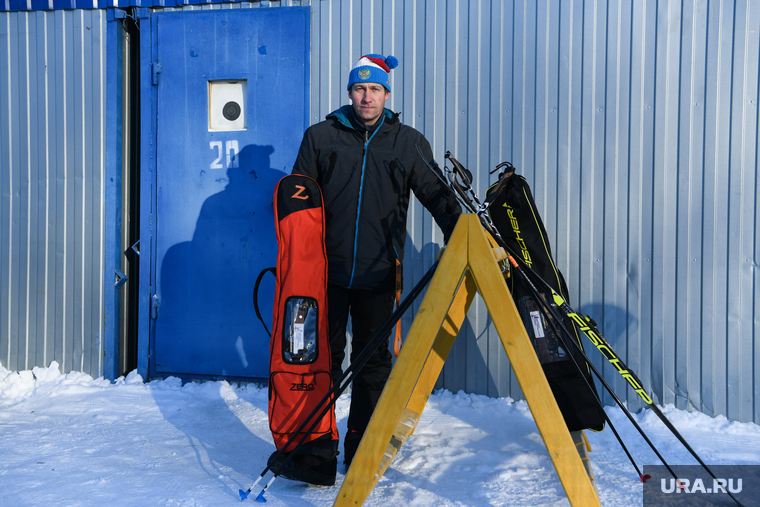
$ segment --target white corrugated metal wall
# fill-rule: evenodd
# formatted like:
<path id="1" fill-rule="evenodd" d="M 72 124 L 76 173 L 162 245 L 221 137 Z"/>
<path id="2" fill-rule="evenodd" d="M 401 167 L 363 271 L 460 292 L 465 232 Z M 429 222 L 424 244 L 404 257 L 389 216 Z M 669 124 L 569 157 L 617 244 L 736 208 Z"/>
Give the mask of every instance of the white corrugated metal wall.
<path id="1" fill-rule="evenodd" d="M 55 359 L 63 371 L 83 371 L 96 376 L 103 375 L 104 286 L 104 210 L 106 18 L 105 10 L 0 12 L 0 364 L 13 371 L 48 365 Z"/>
<path id="2" fill-rule="evenodd" d="M 477 189 L 484 194 L 493 165 L 508 159 L 529 179 L 551 236 L 557 260 L 567 279 L 574 307 L 596 318 L 609 341 L 661 402 L 760 423 L 755 367 L 760 354 L 754 345 L 760 326 L 754 310 L 758 299 L 758 90 L 760 5 L 753 1 L 579 0 L 531 1 L 312 1 L 312 122 L 347 102 L 345 79 L 356 58 L 369 51 L 396 55 L 402 64 L 392 74 L 391 108 L 428 137 L 440 162 L 448 149 L 477 175 Z M 91 152 L 98 137 L 103 88 L 104 18 L 100 10 L 0 14 L 0 68 L 9 72 L 0 75 L 0 160 L 0 363 L 18 370 L 66 357 L 63 369 L 100 370 L 92 336 L 102 329 L 100 248 L 102 167 Z M 438 386 L 492 395 L 520 397 L 520 392 L 482 303 L 474 305 Z M 442 238 L 429 217 L 416 203 L 410 215 L 406 273 L 408 288 L 432 262 Z M 642 405 L 594 350 L 593 359 L 633 409 Z M 254 6 L 287 5 L 291 2 L 263 2 Z M 98 48 L 99 60 L 84 48 Z"/>
<path id="3" fill-rule="evenodd" d="M 362 53 L 396 54 L 401 65 L 392 72 L 391 108 L 428 137 L 440 162 L 447 149 L 474 171 L 481 196 L 489 184 L 489 169 L 508 159 L 529 179 L 551 237 L 557 261 L 568 281 L 573 307 L 594 317 L 615 349 L 653 392 L 657 401 L 743 421 L 760 420 L 756 371 L 760 351 L 754 345 L 760 326 L 755 310 L 758 298 L 758 80 L 760 4 L 750 1 L 531 1 L 312 1 L 312 122 L 347 102 L 345 79 L 352 65 Z M 473 308 L 438 385 L 454 390 L 518 397 L 519 389 L 482 303 Z M 441 236 L 418 203 L 410 217 L 407 286 L 431 264 Z M 642 403 L 595 350 L 593 360 L 604 369 L 605 377 L 635 410 Z"/>

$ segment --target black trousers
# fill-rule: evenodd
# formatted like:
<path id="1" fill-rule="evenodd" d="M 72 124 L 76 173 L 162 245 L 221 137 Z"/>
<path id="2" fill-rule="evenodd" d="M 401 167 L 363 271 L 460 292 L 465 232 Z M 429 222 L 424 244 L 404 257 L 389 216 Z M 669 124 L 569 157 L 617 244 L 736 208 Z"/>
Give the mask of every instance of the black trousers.
<path id="1" fill-rule="evenodd" d="M 351 289 L 328 285 L 327 295 L 328 317 L 332 363 L 332 378 L 335 383 L 342 375 L 342 364 L 345 357 L 346 331 L 349 314 L 352 322 L 351 361 L 353 362 L 392 315 L 396 292 L 386 290 L 378 291 Z M 351 402 L 347 426 L 349 431 L 354 430 L 364 433 L 392 368 L 392 357 L 389 348 L 390 330 L 353 380 Z"/>

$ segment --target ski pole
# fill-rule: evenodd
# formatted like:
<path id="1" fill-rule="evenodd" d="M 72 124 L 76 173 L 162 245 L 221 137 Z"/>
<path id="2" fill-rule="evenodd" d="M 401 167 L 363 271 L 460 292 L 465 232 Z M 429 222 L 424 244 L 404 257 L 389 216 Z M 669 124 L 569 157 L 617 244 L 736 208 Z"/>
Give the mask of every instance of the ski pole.
<path id="1" fill-rule="evenodd" d="M 584 321 L 554 289 L 529 267 L 525 266 L 527 272 L 551 293 L 552 299 L 565 316 L 573 320 L 583 333 L 626 380 L 671 432 L 687 450 L 709 474 L 716 481 L 717 477 L 692 448 L 680 433 L 648 395 L 644 389 L 643 384 L 638 378 L 617 355 L 607 341 L 602 336 L 593 320 L 587 317 Z M 677 475 L 665 461 L 648 438 L 627 409 L 622 409 L 672 475 L 678 480 Z M 613 397 L 619 406 L 623 408 L 622 403 L 605 381 L 592 362 L 588 361 L 589 365 Z M 517 264 L 514 253 L 498 233 L 494 237 L 507 252 L 514 268 Z M 731 493 L 727 492 L 733 501 L 740 507 L 744 507 Z M 646 481 L 645 476 L 640 474 L 642 481 Z"/>
<path id="2" fill-rule="evenodd" d="M 554 332 L 559 337 L 573 362 L 587 386 L 593 392 L 591 386 L 575 356 L 572 350 L 577 350 L 587 365 L 614 399 L 623 412 L 673 476 L 678 479 L 674 472 L 636 421 L 608 383 L 588 357 L 582 347 L 574 342 L 569 331 L 565 326 L 560 315 L 545 301 L 533 283 L 519 266 L 510 254 L 508 258 L 516 271 L 529 289 L 532 295 L 539 303 L 539 308 Z M 651 477 L 642 473 L 623 441 L 609 417 L 606 413 L 599 397 L 595 395 L 595 399 L 601 408 L 606 421 L 637 473 L 641 481 L 644 482 Z"/>
<path id="3" fill-rule="evenodd" d="M 670 421 L 648 395 L 643 388 L 643 384 L 638 378 L 615 353 L 612 348 L 599 332 L 595 322 L 587 316 L 585 320 L 573 311 L 560 295 L 552 290 L 554 300 L 567 316 L 574 320 L 578 326 L 603 355 L 616 369 L 647 404 L 650 408 L 702 467 L 716 481 L 717 477 L 704 462 Z M 742 505 L 731 493 L 727 491 L 732 500 L 741 507 Z M 668 467 L 671 474 L 678 479 L 672 470 Z"/>
<path id="4" fill-rule="evenodd" d="M 579 316 L 569 305 L 554 289 L 529 267 L 525 266 L 528 272 L 551 293 L 552 299 L 565 316 L 573 320 L 586 337 L 592 342 L 607 360 L 629 384 L 686 449 L 708 473 L 716 481 L 717 477 L 699 456 L 646 392 L 641 381 L 631 369 L 620 359 L 606 340 L 599 331 L 594 320 L 587 316 L 585 319 Z M 511 263 L 516 266 L 515 255 L 498 233 L 494 236 L 509 255 Z M 674 477 L 678 478 L 650 442 L 652 448 Z M 727 492 L 736 505 L 743 506 L 731 493 Z M 622 404 L 609 387 L 608 390 L 622 408 Z M 627 409 L 623 411 L 635 425 L 637 425 Z M 598 372 L 597 374 L 601 382 L 607 384 Z M 649 442 L 642 429 L 639 433 Z M 594 364 L 589 361 L 589 365 L 595 369 Z"/>
<path id="5" fill-rule="evenodd" d="M 476 214 L 484 227 L 497 241 L 501 245 L 505 246 L 505 242 L 492 222 L 485 214 L 490 202 L 480 205 L 480 200 L 471 185 L 471 177 L 461 164 L 448 151 L 444 157 L 452 161 L 455 167 L 453 174 L 458 176 L 462 181 L 461 185 L 456 178 L 450 180 L 455 194 L 466 209 Z M 599 398 L 595 396 L 607 423 L 642 481 L 645 482 L 649 477 L 644 475 L 640 470 L 604 409 Z M 645 440 L 649 443 L 653 450 L 661 459 L 666 466 L 670 470 L 667 464 L 643 431 L 614 393 L 604 379 L 600 377 L 600 380 L 620 406 Z M 591 387 L 575 357 L 571 353 L 571 358 L 588 388 L 593 391 Z M 532 290 L 534 298 L 543 303 L 543 298 L 539 298 L 537 289 L 530 282 L 525 275 L 521 273 Z M 555 319 L 573 342 L 569 332 L 565 327 L 560 317 L 555 314 Z M 553 320 L 546 318 L 557 335 L 562 336 Z M 469 193 L 478 205 L 477 209 L 471 199 L 467 198 L 466 193 Z M 581 347 L 580 350 L 589 365 L 593 367 Z M 500 182 L 495 194 L 502 190 L 503 186 Z M 545 317 L 547 310 L 541 307 Z M 598 378 L 599 372 L 594 368 Z M 566 349 L 571 349 L 565 344 Z"/>
<path id="6" fill-rule="evenodd" d="M 623 361 L 619 359 L 612 348 L 599 332 L 595 322 L 587 316 L 585 320 L 575 313 L 569 305 L 554 289 L 529 267 L 525 266 L 528 273 L 536 279 L 550 292 L 555 303 L 565 316 L 573 320 L 584 334 L 627 381 L 632 387 L 687 450 L 710 475 L 713 479 L 717 480 L 716 476 L 692 448 L 685 439 L 643 389 L 643 384 L 638 378 L 633 371 L 628 368 Z M 620 407 L 637 429 L 672 475 L 678 480 L 677 476 L 657 450 L 627 409 L 623 408 L 623 404 L 592 363 L 586 356 L 589 365 Z M 513 268 L 518 266 L 514 253 L 498 233 L 494 237 L 507 252 Z M 727 492 L 734 502 L 741 507 L 744 507 L 731 493 Z M 640 474 L 640 478 L 645 482 L 647 476 Z"/>
<path id="7" fill-rule="evenodd" d="M 643 384 L 633 371 L 619 358 L 610 345 L 599 332 L 595 322 L 588 315 L 585 320 L 578 316 L 558 294 L 553 294 L 555 302 L 562 301 L 562 305 L 557 304 L 561 308 L 565 306 L 564 312 L 575 321 L 578 326 L 608 361 L 631 386 L 663 423 L 714 480 L 718 478 L 685 439 L 661 410 L 652 400 L 643 388 Z M 743 505 L 732 495 L 730 491 L 726 491 L 731 498 L 738 506 Z M 569 309 L 573 313 L 568 313 Z"/>
<path id="8" fill-rule="evenodd" d="M 536 273 L 526 266 L 528 272 L 533 277 L 551 293 L 552 299 L 565 316 L 571 319 L 597 348 L 603 356 L 629 384 L 634 390 L 665 425 L 684 447 L 713 479 L 717 480 L 717 476 L 712 471 L 704 462 L 646 392 L 641 381 L 636 375 L 617 355 L 609 343 L 600 333 L 595 321 L 589 317 L 581 318 L 556 291 Z M 510 261 L 513 265 L 517 264 L 513 253 L 505 243 L 501 245 L 510 253 Z M 727 491 L 732 500 L 738 505 L 743 506 L 731 493 Z M 670 472 L 677 479 L 674 473 L 657 453 Z M 633 420 L 631 414 L 626 410 L 629 419 Z M 610 390 L 613 397 L 618 401 L 616 395 Z M 595 369 L 594 364 L 589 361 L 589 365 Z M 605 383 L 601 376 L 597 373 L 601 381 Z"/>
<path id="9" fill-rule="evenodd" d="M 239 490 L 241 501 L 245 500 L 264 477 L 269 470 L 273 471 L 274 476 L 266 485 L 257 497 L 258 501 L 265 502 L 264 494 L 279 475 L 279 471 L 283 469 L 297 453 L 304 443 L 310 432 L 316 427 L 323 415 L 327 412 L 369 359 L 374 350 L 380 345 L 387 334 L 419 295 L 432 278 L 439 263 L 437 259 L 388 320 L 345 371 L 332 388 L 320 401 L 312 411 L 299 426 L 282 449 L 278 450 L 269 462 L 276 463 L 277 458 L 285 454 L 285 460 L 274 470 L 268 465 L 247 491 Z M 300 435 L 301 438 L 292 451 L 284 452 Z M 302 431 L 313 418 L 314 420 L 308 430 L 301 435 Z"/>
<path id="10" fill-rule="evenodd" d="M 447 152 L 446 157 L 454 163 L 465 186 L 458 185 L 454 187 L 455 193 L 463 198 L 459 199 L 466 208 L 477 215 L 485 229 L 492 234 L 500 245 L 506 246 L 505 242 L 490 220 L 484 220 L 483 212 L 488 208 L 480 205 L 477 211 L 472 201 L 461 195 L 464 191 L 470 192 L 476 202 L 480 202 L 469 181 L 468 175 L 464 171 L 460 163 Z M 611 388 L 599 374 L 581 348 L 579 348 L 589 366 L 593 368 L 603 384 L 642 436 L 649 444 L 668 469 L 671 470 L 642 429 L 613 392 Z M 640 478 L 644 483 L 648 478 L 640 470 L 604 409 L 599 398 L 595 396 L 596 401 L 601 407 L 606 421 Z M 518 265 L 513 265 L 525 281 L 534 298 L 540 303 L 545 303 L 538 293 L 537 289 L 520 269 Z M 563 336 L 555 326 L 559 324 L 564 332 L 570 337 L 570 334 L 559 316 L 554 313 L 554 320 L 546 318 L 556 334 L 561 337 Z M 574 355 L 570 352 L 570 356 L 589 389 L 593 391 Z M 540 308 L 546 317 L 546 312 L 553 308 L 540 306 Z M 511 253 L 509 253 L 509 259 L 514 263 Z M 571 350 L 563 340 L 566 350 Z"/>
<path id="11" fill-rule="evenodd" d="M 551 292 L 554 302 L 568 318 L 572 319 L 586 336 L 626 380 L 671 432 L 711 476 L 714 480 L 718 480 L 714 474 L 652 400 L 643 388 L 643 384 L 638 378 L 617 355 L 606 340 L 601 336 L 595 322 L 588 316 L 583 320 L 556 291 L 528 266 L 525 266 L 529 273 Z M 470 183 L 470 179 L 464 171 L 459 175 L 466 184 L 466 190 L 471 194 L 480 207 L 475 212 L 486 229 L 496 238 L 498 243 L 511 255 L 515 255 L 507 245 L 490 220 L 483 217 L 488 206 L 482 205 Z M 729 495 L 737 505 L 743 506 L 729 491 Z M 447 152 L 446 157 L 454 161 L 452 156 Z M 454 169 L 464 169 L 459 163 Z M 454 187 L 455 193 L 459 194 L 458 189 Z M 472 202 L 468 208 L 473 210 Z"/>
<path id="12" fill-rule="evenodd" d="M 341 377 L 332 389 L 319 403 L 299 427 L 283 448 L 276 453 L 273 461 L 276 462 L 277 457 L 281 456 L 303 429 L 306 424 L 313 418 L 313 422 L 307 431 L 303 433 L 300 440 L 293 450 L 286 454 L 285 460 L 273 471 L 274 476 L 256 498 L 260 501 L 265 501 L 264 494 L 282 470 L 297 453 L 304 443 L 306 439 L 326 413 L 332 406 L 340 395 L 350 384 L 380 343 L 410 305 L 419 295 L 432 277 L 438 264 L 437 260 L 413 289 L 402 304 L 380 330 Z M 318 409 L 320 412 L 315 419 L 314 415 Z M 267 471 L 262 472 L 262 477 Z"/>

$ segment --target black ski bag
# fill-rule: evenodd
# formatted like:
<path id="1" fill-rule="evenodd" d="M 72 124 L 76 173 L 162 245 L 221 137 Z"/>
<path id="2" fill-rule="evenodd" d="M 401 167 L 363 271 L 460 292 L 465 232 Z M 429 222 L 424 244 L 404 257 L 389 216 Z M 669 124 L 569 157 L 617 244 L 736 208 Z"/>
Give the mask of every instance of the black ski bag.
<path id="1" fill-rule="evenodd" d="M 549 325 L 528 287 L 513 276 L 506 281 L 514 300 L 569 431 L 588 429 L 600 432 L 604 427 L 604 416 L 589 367 L 578 349 L 582 349 L 579 332 L 571 319 L 564 318 L 564 326 L 573 335 L 565 338 L 571 340 L 577 345 L 572 352 L 584 373 L 578 371 L 562 342 Z M 499 181 L 487 190 L 486 201 L 491 203 L 488 209 L 492 221 L 507 245 L 536 273 L 567 301 L 568 293 L 565 279 L 554 262 L 547 233 L 534 201 L 530 188 L 525 178 L 515 173 L 511 164 L 505 163 L 507 169 L 500 174 Z M 551 294 L 540 294 L 543 299 L 553 305 Z M 584 381 L 583 376 L 588 380 L 588 384 Z"/>

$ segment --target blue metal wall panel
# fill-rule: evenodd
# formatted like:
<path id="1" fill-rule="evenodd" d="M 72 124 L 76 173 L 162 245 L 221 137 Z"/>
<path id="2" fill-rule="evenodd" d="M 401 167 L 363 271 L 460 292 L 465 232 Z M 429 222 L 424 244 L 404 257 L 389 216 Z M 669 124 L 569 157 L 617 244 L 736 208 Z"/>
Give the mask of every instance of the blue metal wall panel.
<path id="1" fill-rule="evenodd" d="M 0 14 L 0 116 L 2 120 L 0 131 L 0 236 L 3 246 L 0 250 L 0 363 L 12 370 L 21 370 L 58 361 L 63 371 L 76 370 L 102 376 L 103 322 L 103 207 L 105 62 L 105 11 L 88 11 L 15 12 Z"/>

